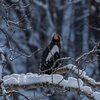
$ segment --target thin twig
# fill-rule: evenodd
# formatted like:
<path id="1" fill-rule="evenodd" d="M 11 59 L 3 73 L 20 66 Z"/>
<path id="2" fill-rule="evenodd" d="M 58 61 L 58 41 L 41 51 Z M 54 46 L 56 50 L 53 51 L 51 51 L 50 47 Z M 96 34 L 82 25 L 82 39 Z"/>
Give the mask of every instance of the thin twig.
<path id="1" fill-rule="evenodd" d="M 90 24 L 84 23 L 91 28 L 96 30 L 100 30 L 100 28 L 98 28 L 88 25 Z"/>
<path id="2" fill-rule="evenodd" d="M 15 93 L 22 95 L 22 96 L 28 100 L 30 100 L 28 97 L 21 93 L 17 91 L 13 90 L 14 91 L 7 91 L 6 94 Z"/>

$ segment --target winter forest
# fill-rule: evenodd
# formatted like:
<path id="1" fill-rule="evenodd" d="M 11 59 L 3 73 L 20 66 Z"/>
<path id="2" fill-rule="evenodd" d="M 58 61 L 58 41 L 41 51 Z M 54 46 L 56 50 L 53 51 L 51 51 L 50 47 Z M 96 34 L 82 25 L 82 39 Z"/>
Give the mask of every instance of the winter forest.
<path id="1" fill-rule="evenodd" d="M 100 41 L 100 0 L 0 0 L 0 100 L 100 100 Z M 54 65 L 59 61 L 61 61 L 61 66 L 57 68 L 50 68 L 54 71 L 51 75 L 45 74 L 39 74 L 39 68 L 42 54 L 44 50 L 50 43 L 52 36 L 57 32 L 61 37 L 61 58 L 55 61 Z"/>

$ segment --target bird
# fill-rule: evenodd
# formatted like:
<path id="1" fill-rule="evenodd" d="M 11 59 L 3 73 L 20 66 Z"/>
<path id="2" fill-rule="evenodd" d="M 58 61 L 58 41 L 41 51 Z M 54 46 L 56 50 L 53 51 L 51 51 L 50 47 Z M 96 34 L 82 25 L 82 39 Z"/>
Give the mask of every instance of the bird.
<path id="1" fill-rule="evenodd" d="M 60 35 L 56 33 L 56 35 L 55 33 L 51 40 L 51 43 L 47 46 L 43 52 L 41 59 L 40 68 L 39 66 L 40 70 L 39 68 L 40 72 L 40 74 L 50 74 L 48 75 L 52 74 L 52 69 L 49 68 L 53 68 L 51 67 L 55 68 L 61 65 L 61 61 L 59 61 L 54 65 L 56 66 L 53 66 L 56 60 L 60 58 L 61 58 L 61 36 Z"/>

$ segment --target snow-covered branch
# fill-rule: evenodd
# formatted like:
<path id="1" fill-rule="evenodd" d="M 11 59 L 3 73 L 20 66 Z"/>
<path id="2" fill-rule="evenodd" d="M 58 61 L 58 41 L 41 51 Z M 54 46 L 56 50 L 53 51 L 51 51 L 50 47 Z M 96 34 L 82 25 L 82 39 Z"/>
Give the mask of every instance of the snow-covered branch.
<path id="1" fill-rule="evenodd" d="M 6 96 L 6 92 L 3 81 L 2 77 L 3 79 L 2 73 L 3 75 L 3 69 L 6 63 L 6 60 L 4 55 L 1 49 L 0 50 L 0 86 L 2 94 L 3 97 L 4 95 L 5 100 L 9 100 L 7 94 Z"/>
<path id="2" fill-rule="evenodd" d="M 45 74 L 41 75 L 29 73 L 25 74 L 27 75 L 23 74 L 20 74 L 22 75 L 16 74 L 8 75 L 4 77 L 4 83 L 5 87 L 7 90 L 20 89 L 30 89 L 42 87 L 47 88 L 51 88 L 60 90 L 64 91 L 75 92 L 75 93 L 84 95 L 91 100 L 97 100 L 97 97 L 100 96 L 100 93 L 98 92 L 93 92 L 91 88 L 92 87 L 84 86 L 83 87 L 83 82 L 80 78 L 79 80 L 80 88 L 78 85 L 77 79 L 72 77 L 69 77 L 68 80 L 63 79 L 63 78 L 63 76 L 55 74 L 54 74 L 52 79 L 52 75 L 49 75 Z M 62 79 L 64 80 L 59 84 L 58 84 Z M 53 82 L 52 84 L 52 80 L 53 78 Z"/>
<path id="3" fill-rule="evenodd" d="M 28 100 L 29 100 L 28 97 L 27 97 L 23 94 L 17 91 L 6 91 L 4 84 L 3 75 L 2 76 L 4 67 L 5 66 L 7 62 L 3 53 L 1 49 L 0 50 L 0 87 L 2 94 L 2 96 L 6 99 L 4 100 L 9 100 L 8 95 L 8 94 L 12 93 L 16 93 L 21 95 L 27 99 Z"/>
<path id="4" fill-rule="evenodd" d="M 76 63 L 77 62 L 84 58 L 85 57 L 90 55 L 94 53 L 95 52 L 100 52 L 97 48 L 100 46 L 100 41 L 96 43 L 94 44 L 96 44 L 92 50 L 86 53 L 85 53 L 81 56 L 76 59 Z"/>
<path id="5" fill-rule="evenodd" d="M 71 72 L 69 73 L 71 73 L 77 77 L 78 77 L 85 83 L 93 88 L 100 88 L 100 82 L 97 82 L 93 79 L 87 76 L 85 71 L 82 70 L 78 68 L 74 65 L 72 64 L 68 64 L 70 65 L 67 65 L 63 67 L 57 69 L 54 73 L 55 74 L 60 74 L 65 73 L 69 71 Z"/>
<path id="6" fill-rule="evenodd" d="M 93 49 L 86 53 L 85 53 L 76 59 L 75 59 L 71 57 L 63 57 L 59 59 L 57 59 L 54 63 L 53 68 L 55 66 L 58 61 L 65 60 L 72 60 L 75 64 L 82 60 L 83 60 L 83 58 L 88 56 L 96 52 L 100 52 L 100 50 L 98 48 L 100 45 L 100 41 L 96 43 L 94 42 L 95 45 Z M 92 40 L 92 42 L 93 42 L 93 41 Z"/>

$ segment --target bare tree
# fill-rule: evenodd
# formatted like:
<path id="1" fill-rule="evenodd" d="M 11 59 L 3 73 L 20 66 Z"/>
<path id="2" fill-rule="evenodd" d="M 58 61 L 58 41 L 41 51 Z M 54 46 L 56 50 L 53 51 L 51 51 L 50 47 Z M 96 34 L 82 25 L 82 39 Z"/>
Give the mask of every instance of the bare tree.
<path id="1" fill-rule="evenodd" d="M 98 79 L 98 68 L 99 55 L 100 51 L 99 48 L 100 44 L 99 40 L 95 42 L 93 33 L 90 37 L 91 38 L 89 41 L 89 26 L 93 29 L 99 30 L 99 28 L 94 27 L 89 23 L 89 17 L 91 14 L 98 15 L 94 14 L 91 10 L 91 1 L 89 0 L 89 9 L 88 6 L 87 0 L 82 1 L 80 0 L 35 0 L 27 1 L 20 0 L 16 2 L 12 0 L 8 1 L 0 0 L 0 57 L 0 85 L 1 95 L 5 100 L 9 100 L 12 94 L 18 94 L 29 100 L 31 99 L 25 94 L 15 90 L 20 89 L 26 90 L 30 89 L 34 90 L 33 99 L 44 99 L 47 97 L 51 98 L 55 94 L 59 93 L 61 97 L 61 91 L 63 96 L 61 99 L 69 95 L 65 96 L 67 92 L 73 92 L 79 96 L 78 99 L 82 100 L 84 96 L 91 100 L 99 100 L 100 94 L 99 90 L 100 86 L 100 83 Z M 38 72 L 39 61 L 42 49 L 47 45 L 50 40 L 50 36 L 56 32 L 62 36 L 62 58 L 55 61 L 54 65 L 61 60 L 62 62 L 62 67 L 47 69 L 53 71 L 52 75 L 48 75 L 42 74 L 44 75 L 33 74 L 32 72 Z M 49 94 L 47 89 L 45 92 L 45 88 L 49 89 L 54 91 L 50 94 Z M 45 33 L 48 36 L 45 39 Z M 89 43 L 91 44 L 91 48 L 89 48 Z M 92 72 L 89 75 L 89 69 Z M 18 74 L 12 74 L 16 72 Z M 37 94 L 40 94 L 37 98 Z M 97 1 L 96 4 L 99 5 Z M 90 8 L 90 13 L 88 12 Z M 88 25 L 85 25 L 85 21 L 86 23 Z M 38 88 L 40 89 L 38 93 Z M 18 98 L 16 95 L 17 99 L 18 100 Z"/>

